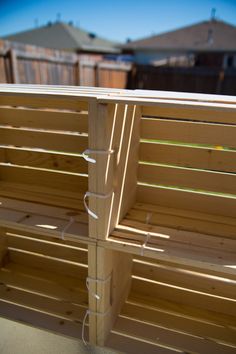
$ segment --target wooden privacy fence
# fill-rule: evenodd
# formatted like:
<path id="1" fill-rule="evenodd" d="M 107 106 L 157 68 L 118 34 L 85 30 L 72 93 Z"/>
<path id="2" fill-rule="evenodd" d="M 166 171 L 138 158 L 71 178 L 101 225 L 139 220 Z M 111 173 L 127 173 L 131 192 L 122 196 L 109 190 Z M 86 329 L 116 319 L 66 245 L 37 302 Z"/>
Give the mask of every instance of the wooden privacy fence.
<path id="1" fill-rule="evenodd" d="M 184 67 L 180 68 L 176 67 L 159 67 L 144 65 L 136 65 L 134 69 L 130 74 L 127 87 L 135 89 L 156 90 L 164 90 L 192 92 L 217 94 L 236 95 L 236 70 L 233 68 L 226 69 L 207 67 L 194 67 L 190 68 Z"/>
<path id="2" fill-rule="evenodd" d="M 236 270 L 235 238 L 236 234 L 236 158 L 236 101 L 236 97 L 184 94 L 179 93 L 78 88 L 44 87 L 17 85 L 1 85 L 0 90 L 0 128 L 1 132 L 0 161 L 0 261 L 0 315 L 71 336 L 128 353 L 168 353 L 234 354 L 236 349 Z"/>
<path id="3" fill-rule="evenodd" d="M 30 84 L 65 85 L 92 86 L 118 88 L 126 88 L 128 74 L 131 69 L 131 65 L 126 63 L 108 62 L 104 61 L 101 55 L 78 54 L 65 52 L 5 41 L 0 41 L 0 83 Z"/>

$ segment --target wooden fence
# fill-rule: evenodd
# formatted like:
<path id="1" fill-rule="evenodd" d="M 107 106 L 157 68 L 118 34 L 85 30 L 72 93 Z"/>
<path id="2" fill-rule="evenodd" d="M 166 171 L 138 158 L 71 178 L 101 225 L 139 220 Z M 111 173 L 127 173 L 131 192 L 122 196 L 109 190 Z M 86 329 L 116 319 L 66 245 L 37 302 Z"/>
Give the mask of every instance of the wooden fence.
<path id="1" fill-rule="evenodd" d="M 27 45 L 5 41 L 0 41 L 0 83 L 38 84 L 92 86 L 116 88 L 126 88 L 127 84 L 127 76 L 132 67 L 128 64 L 113 62 L 107 62 L 103 60 L 101 55 L 77 54 L 48 49 Z"/>
<path id="2" fill-rule="evenodd" d="M 236 95 L 236 69 L 228 69 L 224 70 L 204 67 L 183 68 L 173 67 L 158 67 L 141 65 L 137 65 L 130 74 L 128 82 L 128 87 L 132 89 L 138 89 L 155 90 L 193 92 L 200 93 L 224 94 L 229 95 Z"/>
<path id="3" fill-rule="evenodd" d="M 173 354 L 177 353 L 216 354 L 234 354 L 236 347 L 236 220 L 236 97 L 163 92 L 153 92 L 71 87 L 40 87 L 24 85 L 1 85 L 0 93 L 0 315 L 6 317 L 102 345 L 130 354 Z"/>

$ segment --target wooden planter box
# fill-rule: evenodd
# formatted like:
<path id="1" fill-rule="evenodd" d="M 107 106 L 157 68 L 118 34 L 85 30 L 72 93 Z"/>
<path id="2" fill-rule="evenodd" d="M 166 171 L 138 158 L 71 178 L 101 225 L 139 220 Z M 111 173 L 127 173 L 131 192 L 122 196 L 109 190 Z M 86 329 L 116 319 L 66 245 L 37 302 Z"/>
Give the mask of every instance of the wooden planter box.
<path id="1" fill-rule="evenodd" d="M 94 344 L 103 345 L 128 353 L 234 353 L 236 346 L 235 266 L 236 206 L 236 161 L 235 156 L 236 140 L 235 99 L 231 97 L 88 88 L 7 85 L 0 87 L 0 261 L 0 315 L 78 338 L 82 336 Z"/>

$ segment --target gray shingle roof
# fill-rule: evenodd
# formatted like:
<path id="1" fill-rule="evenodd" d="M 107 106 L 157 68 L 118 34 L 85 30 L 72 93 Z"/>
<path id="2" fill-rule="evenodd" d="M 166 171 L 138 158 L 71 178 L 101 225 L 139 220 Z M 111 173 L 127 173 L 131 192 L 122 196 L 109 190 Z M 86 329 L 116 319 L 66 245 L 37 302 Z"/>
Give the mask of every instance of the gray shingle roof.
<path id="1" fill-rule="evenodd" d="M 169 50 L 179 50 L 179 49 L 200 51 L 198 50 L 221 51 L 236 51 L 236 27 L 222 21 L 214 20 L 206 21 L 172 31 L 164 33 L 128 43 L 122 48 L 135 50 L 136 49 L 140 49 Z"/>
<path id="2" fill-rule="evenodd" d="M 45 26 L 22 32 L 11 35 L 6 36 L 3 38 L 12 41 L 44 47 L 54 49 L 76 51 L 86 51 L 106 53 L 115 53 L 120 51 L 115 47 L 119 44 L 96 36 L 92 34 L 81 29 L 65 23 L 61 22 L 57 22 Z"/>

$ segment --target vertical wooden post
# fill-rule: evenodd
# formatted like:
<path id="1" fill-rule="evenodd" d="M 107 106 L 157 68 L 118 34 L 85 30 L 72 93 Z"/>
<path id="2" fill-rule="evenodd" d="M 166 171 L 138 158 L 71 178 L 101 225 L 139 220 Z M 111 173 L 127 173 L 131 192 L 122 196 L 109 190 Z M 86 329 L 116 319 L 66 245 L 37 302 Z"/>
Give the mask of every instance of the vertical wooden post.
<path id="1" fill-rule="evenodd" d="M 98 217 L 97 221 L 90 217 L 89 225 L 90 229 L 89 233 L 91 237 L 103 240 L 107 238 L 116 225 L 124 216 L 135 201 L 137 180 L 139 136 L 140 119 L 141 115 L 139 107 L 136 106 L 123 104 L 101 103 L 95 101 L 90 105 L 89 118 L 89 149 L 107 152 L 103 154 L 98 154 L 94 153 L 93 156 L 96 160 L 96 164 L 89 164 L 89 191 L 100 196 L 108 196 L 105 198 L 91 197 L 89 201 L 90 207 Z M 109 150 L 114 152 L 109 154 Z"/>
<path id="2" fill-rule="evenodd" d="M 97 286 L 97 292 L 100 296 L 100 300 L 97 303 L 97 311 L 100 315 L 97 315 L 97 345 L 104 346 L 108 335 L 114 324 L 127 297 L 130 290 L 131 280 L 132 259 L 132 255 L 116 251 L 111 250 L 98 246 L 97 249 L 97 279 L 101 280 Z"/>
<path id="3" fill-rule="evenodd" d="M 76 74 L 75 83 L 77 86 L 80 86 L 80 79 L 81 81 L 80 74 L 81 76 L 80 69 L 80 61 L 78 58 L 78 60 L 75 65 L 76 65 L 76 71 L 75 69 Z"/>
<path id="4" fill-rule="evenodd" d="M 11 69 L 11 73 L 12 83 L 15 84 L 20 83 L 18 69 L 17 61 L 17 57 L 16 53 L 14 49 L 10 49 L 9 51 L 10 65 Z"/>
<path id="5" fill-rule="evenodd" d="M 112 195 L 108 195 L 112 192 L 113 184 L 113 170 L 114 154 L 108 154 L 112 147 L 112 142 L 115 108 L 115 104 L 100 104 L 95 100 L 90 104 L 89 113 L 89 148 L 93 151 L 104 151 L 104 154 L 94 153 L 91 156 L 96 160 L 96 164 L 89 163 L 89 191 L 97 195 L 106 196 L 108 198 L 91 197 L 89 200 L 89 207 L 98 217 L 97 221 L 90 216 L 89 219 L 89 235 L 94 238 L 98 238 L 98 235 L 103 235 L 103 240 L 108 231 L 107 227 L 109 216 L 110 215 L 109 211 Z"/>
<path id="6" fill-rule="evenodd" d="M 94 84 L 95 82 L 94 86 L 96 87 L 99 87 L 100 86 L 99 77 L 99 63 L 95 63 L 94 68 Z"/>
<path id="7" fill-rule="evenodd" d="M 88 245 L 88 275 L 89 279 L 96 279 L 97 275 L 97 249 L 96 245 Z M 97 301 L 93 294 L 96 294 L 97 290 L 97 286 L 96 282 L 90 281 L 89 282 L 89 291 L 88 295 L 89 309 L 91 312 L 96 313 L 97 311 Z M 95 315 L 91 314 L 89 317 L 89 342 L 94 345 L 95 345 L 97 340 L 96 336 L 97 326 L 97 318 Z"/>

